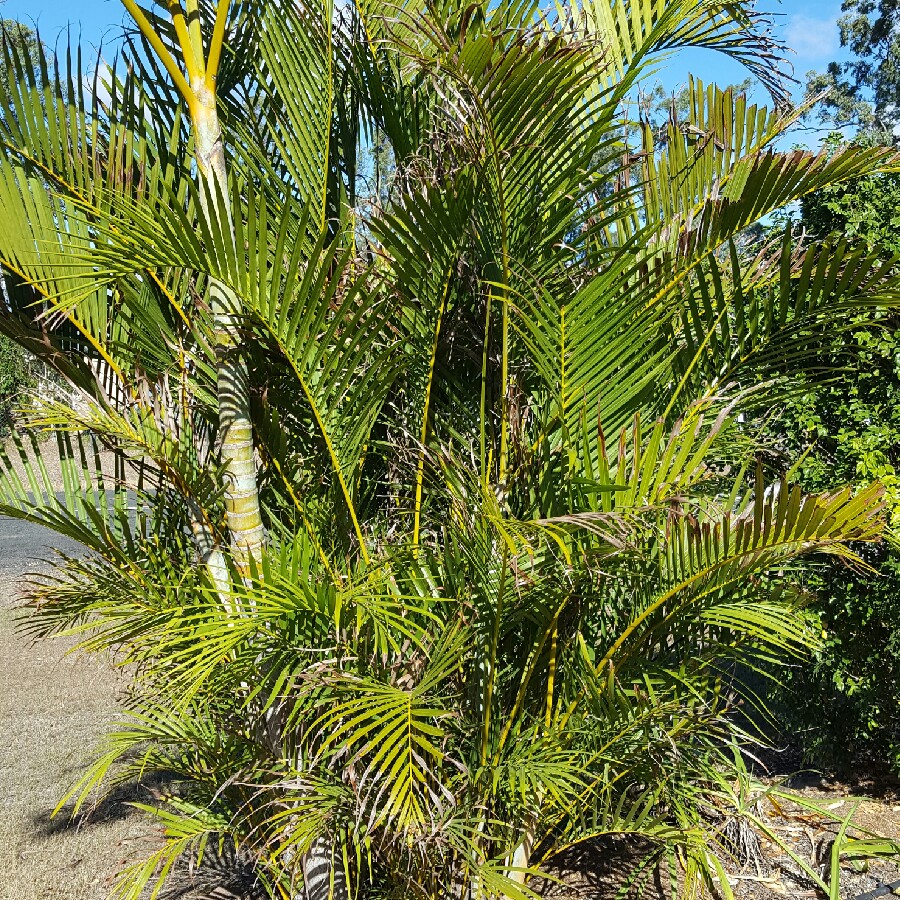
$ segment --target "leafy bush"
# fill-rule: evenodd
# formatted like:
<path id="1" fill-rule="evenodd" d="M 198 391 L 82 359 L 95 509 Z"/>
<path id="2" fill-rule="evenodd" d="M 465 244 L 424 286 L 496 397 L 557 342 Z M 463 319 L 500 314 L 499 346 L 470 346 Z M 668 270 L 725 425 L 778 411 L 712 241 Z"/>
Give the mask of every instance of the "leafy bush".
<path id="1" fill-rule="evenodd" d="M 840 769 L 866 761 L 885 762 L 900 773 L 900 732 L 896 712 L 900 696 L 900 613 L 896 599 L 900 576 L 900 555 L 894 547 L 885 546 L 865 554 L 877 577 L 867 572 L 863 577 L 840 566 L 830 566 L 814 584 L 819 596 L 817 607 L 822 614 L 824 640 L 810 668 L 800 667 L 789 678 L 791 721 L 809 758 L 815 763 Z"/>
<path id="2" fill-rule="evenodd" d="M 836 233 L 862 242 L 887 254 L 900 253 L 900 212 L 896 203 L 900 194 L 900 172 L 881 172 L 822 188 L 804 198 L 801 204 L 800 224 L 816 236 L 823 238 Z M 832 134 L 824 142 L 823 150 L 835 153 L 847 140 L 840 134 Z M 877 146 L 882 142 L 877 135 L 863 134 L 852 142 L 859 147 Z"/>
<path id="3" fill-rule="evenodd" d="M 14 424 L 13 414 L 15 408 L 25 397 L 28 390 L 34 387 L 35 381 L 32 371 L 32 362 L 24 350 L 18 345 L 5 336 L 0 335 L 0 434 L 6 433 Z"/>
<path id="4" fill-rule="evenodd" d="M 872 571 L 861 573 L 837 563 L 815 568 L 806 581 L 816 597 L 812 608 L 822 616 L 824 640 L 809 664 L 785 672 L 776 698 L 791 735 L 813 765 L 843 769 L 854 763 L 886 763 L 900 773 L 900 732 L 894 712 L 900 703 L 900 616 L 896 599 L 900 591 L 900 549 L 893 540 L 862 554 Z M 761 440 L 771 449 L 780 446 L 780 454 L 772 462 L 776 470 L 805 455 L 796 476 L 808 490 L 826 490 L 838 484 L 850 483 L 862 486 L 878 481 L 884 485 L 893 528 L 900 524 L 900 337 L 895 318 L 888 317 L 876 329 L 859 327 L 845 338 L 832 341 L 828 363 L 841 373 L 831 384 L 801 387 L 798 397 L 782 406 L 779 416 L 768 425 Z"/>
<path id="5" fill-rule="evenodd" d="M 824 639 L 807 666 L 793 667 L 780 674 L 781 686 L 772 695 L 792 741 L 803 751 L 809 763 L 829 769 L 845 769 L 854 763 L 888 765 L 900 773 L 895 710 L 900 706 L 900 668 L 896 651 L 900 638 L 895 599 L 900 593 L 900 551 L 894 539 L 863 554 L 873 571 L 863 574 L 837 563 L 819 566 L 807 576 L 806 587 L 815 594 L 812 609 L 823 618 Z M 757 439 L 774 473 L 786 471 L 802 459 L 795 475 L 807 489 L 817 491 L 848 483 L 862 487 L 876 481 L 884 484 L 893 529 L 900 525 L 900 323 L 895 314 L 884 314 L 873 320 L 858 319 L 855 328 L 824 340 L 818 362 L 835 374 L 823 383 L 796 372 L 794 395 L 772 408 Z M 896 172 L 881 172 L 823 187 L 803 198 L 798 228 L 823 241 L 836 234 L 859 240 L 889 261 L 900 249 L 897 212 L 900 207 L 900 179 Z M 838 153 L 847 142 L 837 133 L 826 140 L 826 153 Z M 878 146 L 872 132 L 862 134 L 852 144 L 861 147 Z"/>

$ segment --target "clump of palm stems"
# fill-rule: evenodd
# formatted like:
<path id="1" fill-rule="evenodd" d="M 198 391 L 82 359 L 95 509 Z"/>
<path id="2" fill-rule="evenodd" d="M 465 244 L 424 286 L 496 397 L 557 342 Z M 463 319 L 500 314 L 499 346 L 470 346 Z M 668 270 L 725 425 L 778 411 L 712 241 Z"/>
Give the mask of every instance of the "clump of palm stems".
<path id="1" fill-rule="evenodd" d="M 766 19 L 741 3 L 683 0 L 391 4 L 172 0 L 155 11 L 124 0 L 136 26 L 109 67 L 84 61 L 78 47 L 25 59 L 12 41 L 3 50 L 10 88 L 0 100 L 0 255 L 7 305 L 0 329 L 61 374 L 80 402 L 36 402 L 25 413 L 31 433 L 56 433 L 67 487 L 58 497 L 38 461 L 26 462 L 26 480 L 4 459 L 0 512 L 45 524 L 85 546 L 31 592 L 37 633 L 78 632 L 86 650 L 114 650 L 134 674 L 130 703 L 71 796 L 77 805 L 103 785 L 156 772 L 171 788 L 149 811 L 165 826 L 165 845 L 121 880 L 123 898 L 159 889 L 177 856 L 226 843 L 254 859 L 267 889 L 279 897 L 525 898 L 563 850 L 603 835 L 636 835 L 680 863 L 679 880 L 690 895 L 722 873 L 702 810 L 718 795 L 744 735 L 731 712 L 752 697 L 746 674 L 811 647 L 818 629 L 803 609 L 801 556 L 830 553 L 855 564 L 851 544 L 881 539 L 880 488 L 809 495 L 760 466 L 739 415 L 785 390 L 798 367 L 818 371 L 822 335 L 900 298 L 896 264 L 839 241 L 809 245 L 794 235 L 748 253 L 739 240 L 749 226 L 814 189 L 895 165 L 891 151 L 854 148 L 823 155 L 774 149 L 791 121 L 780 54 Z M 741 60 L 772 92 L 772 110 L 692 80 L 688 116 L 659 133 L 623 113 L 639 77 L 680 47 L 703 47 Z M 388 192 L 374 200 L 358 195 L 360 162 L 376 140 L 397 166 Z M 113 451 L 114 471 L 102 471 L 97 450 Z"/>

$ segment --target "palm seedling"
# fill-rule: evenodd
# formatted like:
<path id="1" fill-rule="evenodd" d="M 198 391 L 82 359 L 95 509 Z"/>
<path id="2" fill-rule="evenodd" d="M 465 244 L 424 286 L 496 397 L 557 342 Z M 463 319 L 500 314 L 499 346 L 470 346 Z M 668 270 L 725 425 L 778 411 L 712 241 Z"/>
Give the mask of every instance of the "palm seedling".
<path id="1" fill-rule="evenodd" d="M 767 21 L 741 4 L 704 0 L 474 4 L 313 4 L 170 0 L 157 11 L 123 0 L 136 25 L 113 63 L 87 72 L 77 47 L 51 58 L 5 45 L 9 85 L 0 102 L 0 254 L 6 303 L 1 329 L 61 374 L 79 402 L 36 401 L 22 414 L 29 432 L 56 434 L 66 485 L 58 497 L 36 456 L 19 447 L 25 469 L 4 458 L 0 511 L 44 524 L 82 543 L 84 555 L 60 558 L 31 591 L 35 631 L 80 633 L 85 650 L 113 649 L 135 672 L 130 703 L 73 794 L 75 808 L 111 781 L 158 773 L 170 788 L 145 810 L 165 825 L 165 842 L 121 880 L 123 898 L 160 889 L 177 857 L 229 842 L 251 857 L 271 894 L 284 897 L 527 898 L 566 850 L 605 835 L 636 835 L 678 863 L 688 893 L 724 874 L 709 842 L 716 789 L 743 733 L 732 708 L 750 695 L 745 673 L 810 647 L 817 631 L 804 610 L 799 557 L 824 552 L 855 562 L 850 544 L 880 539 L 880 489 L 811 496 L 758 464 L 739 413 L 766 404 L 798 367 L 816 369 L 823 332 L 899 297 L 894 263 L 842 243 L 807 245 L 793 234 L 749 252 L 739 242 L 751 225 L 816 188 L 894 165 L 890 152 L 852 149 L 828 157 L 773 149 L 793 119 Z M 693 80 L 688 114 L 659 133 L 623 113 L 640 77 L 665 54 L 694 45 L 737 57 L 771 90 L 773 110 Z M 388 146 L 396 169 L 384 198 L 360 196 L 365 150 Z"/>

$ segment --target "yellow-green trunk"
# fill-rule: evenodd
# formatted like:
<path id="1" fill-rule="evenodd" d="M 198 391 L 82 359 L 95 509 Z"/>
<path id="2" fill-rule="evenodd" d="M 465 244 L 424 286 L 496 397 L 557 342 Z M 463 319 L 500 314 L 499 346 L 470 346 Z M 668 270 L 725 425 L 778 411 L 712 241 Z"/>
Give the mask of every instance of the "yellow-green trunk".
<path id="1" fill-rule="evenodd" d="M 249 375 L 240 335 L 239 320 L 239 303 L 233 292 L 219 280 L 213 279 L 210 284 L 210 300 L 215 332 L 218 370 L 217 382 L 220 448 L 225 470 L 225 497 L 226 519 L 238 565 L 243 569 L 260 557 L 265 535 L 260 512 L 249 398 Z M 200 175 L 211 197 L 219 193 L 229 219 L 222 231 L 233 232 L 230 216 L 230 201 L 221 132 L 213 97 L 201 97 L 201 101 L 193 112 L 195 151 Z M 204 213 L 210 220 L 219 214 L 215 204 L 204 203 Z"/>

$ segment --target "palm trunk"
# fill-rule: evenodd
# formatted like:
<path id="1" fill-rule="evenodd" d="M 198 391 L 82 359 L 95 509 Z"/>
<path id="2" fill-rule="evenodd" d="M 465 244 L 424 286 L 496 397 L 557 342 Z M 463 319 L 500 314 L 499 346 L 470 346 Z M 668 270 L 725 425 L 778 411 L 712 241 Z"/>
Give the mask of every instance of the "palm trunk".
<path id="1" fill-rule="evenodd" d="M 509 868 L 506 873 L 508 878 L 515 884 L 525 885 L 528 876 L 525 871 L 529 866 L 535 838 L 538 819 L 538 811 L 532 811 L 527 814 L 520 842 L 513 852 L 508 856 L 506 861 Z"/>
<path id="2" fill-rule="evenodd" d="M 245 572 L 251 560 L 259 561 L 265 536 L 261 518 L 249 402 L 249 375 L 240 340 L 240 305 L 233 291 L 214 278 L 209 286 L 216 341 L 218 368 L 219 433 L 222 457 L 226 467 L 225 505 L 227 522 L 239 568 Z M 195 152 L 199 170 L 209 196 L 203 196 L 204 214 L 211 223 L 217 212 L 216 201 L 219 196 L 228 219 L 227 231 L 234 239 L 233 223 L 230 218 L 230 196 L 220 127 L 213 96 L 204 104 L 207 94 L 201 83 L 193 88 L 201 101 L 193 115 Z M 306 900 L 350 900 L 343 864 L 335 863 L 336 846 L 332 840 L 324 836 L 316 839 L 301 861 Z M 207 566 L 214 581 L 221 574 L 214 557 L 210 557 Z"/>
<path id="3" fill-rule="evenodd" d="M 333 840 L 325 835 L 315 839 L 302 860 L 302 865 L 306 900 L 348 900 L 349 894 L 344 868 L 340 860 L 335 859 L 337 849 Z"/>
<path id="4" fill-rule="evenodd" d="M 205 565 L 213 583 L 220 593 L 226 595 L 228 584 L 228 569 L 225 557 L 221 550 L 216 544 L 212 530 L 206 522 L 195 501 L 189 498 L 188 503 L 191 530 L 201 563 Z"/>
<path id="5" fill-rule="evenodd" d="M 513 852 L 508 875 L 511 880 L 518 884 L 524 884 L 526 880 L 526 873 L 520 870 L 526 869 L 529 865 L 531 853 L 534 841 L 536 826 L 536 815 L 531 814 L 528 818 L 521 842 Z"/>
<path id="6" fill-rule="evenodd" d="M 225 502 L 227 523 L 239 567 L 244 571 L 251 560 L 259 561 L 264 539 L 258 492 L 249 399 L 249 375 L 240 337 L 240 305 L 234 293 L 218 279 L 211 279 L 210 295 L 216 344 L 218 368 L 219 434 L 222 458 L 226 468 Z M 212 204 L 203 196 L 204 213 L 211 224 L 219 213 L 215 201 L 219 196 L 228 219 L 221 230 L 234 236 L 230 213 L 230 196 L 220 127 L 214 98 L 199 84 L 194 89 L 199 101 L 193 111 L 195 151 L 199 171 Z"/>

